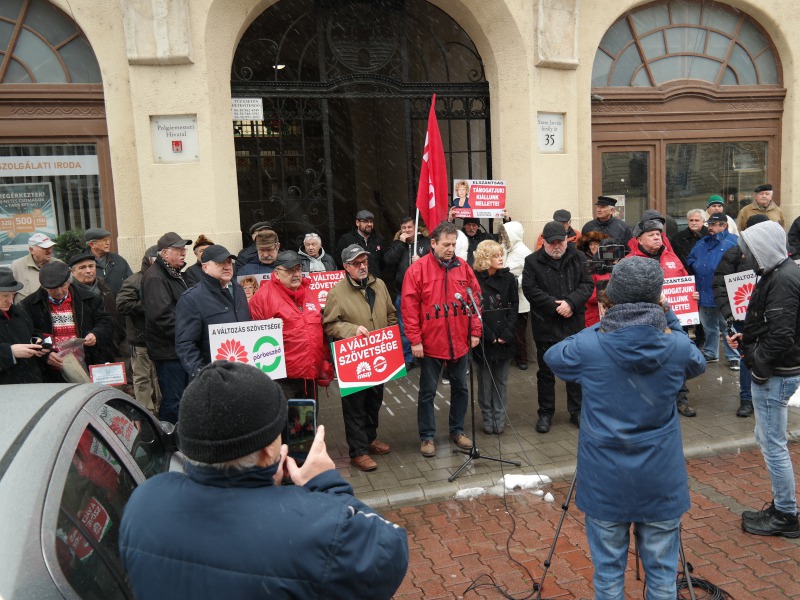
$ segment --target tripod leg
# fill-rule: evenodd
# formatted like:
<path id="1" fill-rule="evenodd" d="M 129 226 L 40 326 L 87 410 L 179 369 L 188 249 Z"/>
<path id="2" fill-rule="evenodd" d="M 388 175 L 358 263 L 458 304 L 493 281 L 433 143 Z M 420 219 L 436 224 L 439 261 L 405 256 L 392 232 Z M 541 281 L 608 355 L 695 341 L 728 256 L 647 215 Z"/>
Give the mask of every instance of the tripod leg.
<path id="1" fill-rule="evenodd" d="M 682 535 L 680 538 L 679 550 L 679 554 L 683 570 L 684 575 L 690 595 L 691 600 L 697 600 L 694 592 L 693 585 L 690 568 L 686 560 L 685 555 L 683 548 L 682 541 Z"/>
<path id="2" fill-rule="evenodd" d="M 551 564 L 552 558 L 554 555 L 557 542 L 564 521 L 566 517 L 570 502 L 573 495 L 577 479 L 577 469 L 576 469 L 566 497 L 562 507 L 562 513 L 557 526 L 553 541 L 550 548 L 549 553 L 544 563 L 544 567 L 540 582 L 535 584 L 536 596 L 536 600 L 540 600 L 545 578 Z"/>

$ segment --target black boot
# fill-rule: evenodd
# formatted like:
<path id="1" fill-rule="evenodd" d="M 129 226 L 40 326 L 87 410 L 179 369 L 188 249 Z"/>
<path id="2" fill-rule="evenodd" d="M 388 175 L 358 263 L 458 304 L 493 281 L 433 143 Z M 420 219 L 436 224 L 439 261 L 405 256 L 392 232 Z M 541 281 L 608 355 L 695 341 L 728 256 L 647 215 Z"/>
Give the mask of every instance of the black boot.
<path id="1" fill-rule="evenodd" d="M 790 538 L 800 538 L 800 525 L 798 522 L 797 514 L 790 514 L 774 510 L 773 513 L 752 520 L 746 519 L 742 519 L 742 529 L 746 532 L 757 535 L 768 536 L 780 536 Z"/>
<path id="2" fill-rule="evenodd" d="M 736 412 L 736 417 L 748 417 L 752 415 L 754 411 L 752 402 L 742 401 Z"/>

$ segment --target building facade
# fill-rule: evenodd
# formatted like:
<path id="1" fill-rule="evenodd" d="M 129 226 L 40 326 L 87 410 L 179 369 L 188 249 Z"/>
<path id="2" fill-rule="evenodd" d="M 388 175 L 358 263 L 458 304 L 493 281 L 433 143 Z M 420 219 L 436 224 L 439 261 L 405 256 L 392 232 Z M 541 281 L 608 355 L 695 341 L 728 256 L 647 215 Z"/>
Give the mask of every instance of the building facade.
<path id="1" fill-rule="evenodd" d="M 683 0 L 629 3 L 568 0 L 217 0 L 0 0 L 0 262 L 6 263 L 25 252 L 30 231 L 60 234 L 69 229 L 102 226 L 113 232 L 117 249 L 136 264 L 144 249 L 169 229 L 191 238 L 201 233 L 234 249 L 247 241 L 242 234 L 255 221 L 271 220 L 285 247 L 296 247 L 303 233 L 316 231 L 330 249 L 338 236 L 352 227 L 357 209 L 371 209 L 380 232 L 390 237 L 413 207 L 430 98 L 434 94 L 451 179 L 503 179 L 507 184 L 509 214 L 523 224 L 530 243 L 557 208 L 570 209 L 575 227 L 590 219 L 595 195 L 617 195 L 625 219 L 633 225 L 648 206 L 685 220 L 686 209 L 705 206 L 710 194 L 722 194 L 733 210 L 751 199 L 754 186 L 770 182 L 789 222 L 799 213 L 792 196 L 800 174 L 794 160 L 798 104 L 794 33 L 800 32 L 800 20 L 790 4 L 781 0 L 714 2 Z"/>

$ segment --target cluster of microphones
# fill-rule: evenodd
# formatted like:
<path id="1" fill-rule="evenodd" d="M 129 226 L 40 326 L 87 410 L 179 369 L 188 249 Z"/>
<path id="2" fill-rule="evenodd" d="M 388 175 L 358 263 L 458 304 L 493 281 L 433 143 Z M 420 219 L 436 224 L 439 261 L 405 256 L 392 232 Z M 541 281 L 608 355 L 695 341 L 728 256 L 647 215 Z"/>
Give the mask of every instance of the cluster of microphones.
<path id="1" fill-rule="evenodd" d="M 442 318 L 457 317 L 460 309 L 462 316 L 467 316 L 473 314 L 480 316 L 480 311 L 478 308 L 475 297 L 471 288 L 467 286 L 466 291 L 468 298 L 466 300 L 460 292 L 456 292 L 454 296 L 456 300 L 449 303 L 437 304 L 433 304 L 433 316 L 428 312 L 426 315 L 426 320 Z"/>

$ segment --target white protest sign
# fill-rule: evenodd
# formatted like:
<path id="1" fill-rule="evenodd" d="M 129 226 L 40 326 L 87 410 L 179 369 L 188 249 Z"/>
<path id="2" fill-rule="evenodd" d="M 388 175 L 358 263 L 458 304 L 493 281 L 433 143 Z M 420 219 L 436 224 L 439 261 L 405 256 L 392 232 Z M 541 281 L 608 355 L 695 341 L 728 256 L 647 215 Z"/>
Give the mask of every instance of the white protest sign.
<path id="1" fill-rule="evenodd" d="M 257 367 L 274 380 L 287 377 L 282 332 L 283 321 L 278 318 L 265 320 L 209 325 L 209 338 L 211 359 L 245 363 Z"/>
<path id="2" fill-rule="evenodd" d="M 752 292 L 755 286 L 756 276 L 753 270 L 746 271 L 725 276 L 726 289 L 732 314 L 735 320 L 744 320 L 747 310 Z"/>
<path id="3" fill-rule="evenodd" d="M 682 276 L 684 277 L 667 278 L 664 280 L 663 293 L 667 301 L 679 320 L 682 326 L 695 325 L 699 323 L 699 314 L 697 302 L 693 296 L 696 289 L 694 276 Z"/>

